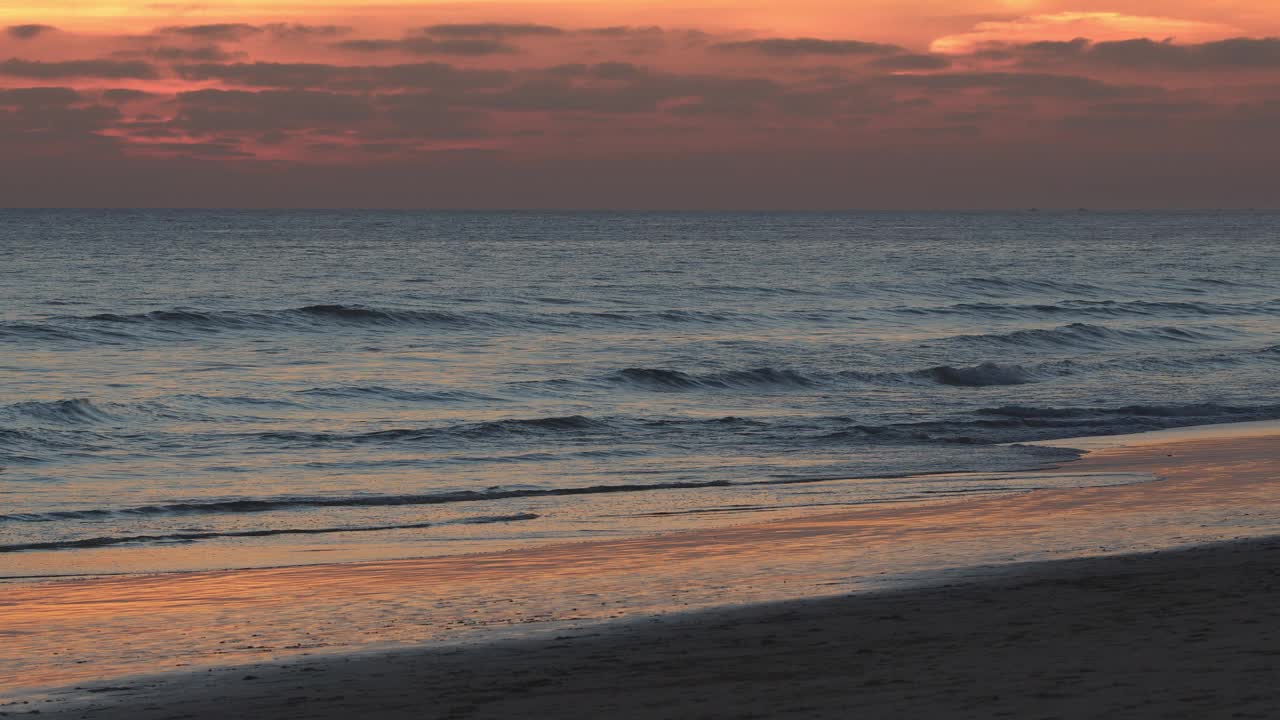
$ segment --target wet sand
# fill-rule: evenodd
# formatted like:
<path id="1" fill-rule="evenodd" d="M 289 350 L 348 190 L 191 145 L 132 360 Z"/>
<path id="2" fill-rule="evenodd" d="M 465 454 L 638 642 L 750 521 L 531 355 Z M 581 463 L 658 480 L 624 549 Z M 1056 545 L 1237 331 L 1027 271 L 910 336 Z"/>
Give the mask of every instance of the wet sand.
<path id="1" fill-rule="evenodd" d="M 16 684 L 76 682 L 81 686 L 34 705 L 2 705 L 0 713 L 42 709 L 44 717 L 589 717 L 846 717 L 1103 717 L 1266 717 L 1280 705 L 1276 680 L 1280 541 L 1255 541 L 1168 552 L 1015 565 L 1027 561 L 1280 534 L 1280 435 L 1265 434 L 1101 450 L 1070 466 L 1074 472 L 1152 473 L 1162 480 L 1140 485 L 1056 491 L 916 507 L 875 508 L 715 530 L 600 543 L 582 543 L 483 556 L 252 571 L 7 585 L 0 622 Z M 176 666 L 164 648 L 207 645 L 217 638 L 227 649 L 221 669 L 140 679 L 124 675 Z M 546 629 L 541 637 L 443 647 L 441 627 L 525 624 Z M 929 573 L 931 587 L 812 600 L 802 598 L 866 588 L 873 567 Z M 423 649 L 316 657 L 299 654 L 369 649 L 378 639 L 413 640 L 418 627 Z M 671 610 L 712 606 L 784 598 L 758 607 L 670 614 Z M 212 664 L 210 654 L 193 653 L 189 665 Z M 986 558 L 983 569 L 964 559 Z"/>
<path id="2" fill-rule="evenodd" d="M 721 718 L 776 717 L 819 718 L 1269 718 L 1280 708 L 1280 542 L 1274 539 L 1147 555 L 1064 561 L 1019 568 L 1002 577 L 965 584 L 675 616 L 542 640 L 510 642 L 451 651 L 422 651 L 196 674 L 182 679 L 95 687 L 100 698 L 41 716 L 60 718 L 434 718 Z"/>

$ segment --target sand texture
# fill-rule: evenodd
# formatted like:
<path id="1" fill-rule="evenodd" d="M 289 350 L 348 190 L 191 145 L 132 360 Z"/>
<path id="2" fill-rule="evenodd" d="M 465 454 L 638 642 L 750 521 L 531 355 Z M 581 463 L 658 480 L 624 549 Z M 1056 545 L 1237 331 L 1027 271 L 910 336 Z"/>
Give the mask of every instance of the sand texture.
<path id="1" fill-rule="evenodd" d="M 97 698 L 42 717 L 161 718 L 653 718 L 840 717 L 875 718 L 1271 718 L 1280 713 L 1280 541 L 1271 540 L 1144 555 L 1065 561 L 1020 567 L 1001 577 L 958 585 L 668 617 L 538 641 L 519 641 L 445 652 L 424 651 L 215 672 L 100 689 Z"/>

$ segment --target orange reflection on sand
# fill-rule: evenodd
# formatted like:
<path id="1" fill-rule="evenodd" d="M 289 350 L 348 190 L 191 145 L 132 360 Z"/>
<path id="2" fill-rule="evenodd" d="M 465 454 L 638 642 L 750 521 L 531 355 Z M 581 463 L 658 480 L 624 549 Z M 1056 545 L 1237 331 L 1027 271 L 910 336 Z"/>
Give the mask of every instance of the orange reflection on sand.
<path id="1" fill-rule="evenodd" d="M 89 681 L 187 666 L 241 664 L 306 653 L 347 651 L 387 645 L 466 640 L 482 628 L 488 637 L 605 619 L 733 603 L 783 599 L 841 592 L 920 572 L 1153 548 L 1280 531 L 1280 507 L 1274 485 L 1280 466 L 1280 433 L 1259 437 L 1202 440 L 1103 450 L 1069 466 L 1072 473 L 1152 473 L 1161 481 L 1136 485 L 1049 491 L 929 505 L 868 508 L 754 524 L 613 541 L 557 544 L 501 553 L 380 562 L 8 584 L 0 602 L 0 632 L 6 651 L 0 661 L 0 687 L 19 689 Z"/>

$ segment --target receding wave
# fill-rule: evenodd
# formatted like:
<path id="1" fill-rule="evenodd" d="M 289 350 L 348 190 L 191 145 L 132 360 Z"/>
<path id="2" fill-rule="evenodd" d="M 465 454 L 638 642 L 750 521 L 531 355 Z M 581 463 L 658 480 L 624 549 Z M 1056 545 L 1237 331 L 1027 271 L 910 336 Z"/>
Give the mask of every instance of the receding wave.
<path id="1" fill-rule="evenodd" d="M 1268 419 L 1272 416 L 1280 415 L 1280 405 L 1248 406 L 1237 406 L 1208 403 L 1183 405 L 1138 404 L 1109 408 L 1047 408 L 1016 406 L 1008 406 L 978 410 L 980 414 L 1019 418 L 1071 418 L 1105 416 L 1167 418 L 1226 418 L 1232 420 L 1242 417 L 1253 419 Z"/>
<path id="2" fill-rule="evenodd" d="M 854 424 L 823 435 L 821 440 L 884 443 L 918 443 L 940 442 L 985 445 L 1092 436 L 1129 434 L 1180 427 L 1280 419 L 1280 404 L 1243 406 L 1201 403 L 1182 405 L 1131 405 L 1115 407 L 1049 407 L 1005 406 L 975 410 L 971 418 L 877 425 Z"/>
<path id="3" fill-rule="evenodd" d="M 40 550 L 58 550 L 96 548 L 125 544 L 154 543 L 188 543 L 206 540 L 226 538 L 252 538 L 291 535 L 309 535 L 370 532 L 437 527 L 444 525 L 471 524 L 489 524 L 532 520 L 541 517 L 533 512 L 509 515 L 477 517 L 445 522 L 343 527 L 311 528 L 288 528 L 216 532 L 184 532 L 155 535 L 104 536 L 71 540 L 0 545 L 0 553 L 18 552 Z"/>
<path id="4" fill-rule="evenodd" d="M 362 495 L 335 497 L 288 497 L 171 503 L 116 509 L 88 509 L 0 515 L 0 522 L 49 522 L 65 520 L 83 520 L 119 517 L 163 515 L 196 515 L 258 513 L 305 508 L 388 507 L 443 504 L 531 497 L 589 495 L 681 489 L 693 489 L 729 486 L 727 481 L 682 481 L 640 484 L 601 485 L 559 488 L 491 488 L 483 490 L 444 491 L 436 493 L 396 495 Z"/>

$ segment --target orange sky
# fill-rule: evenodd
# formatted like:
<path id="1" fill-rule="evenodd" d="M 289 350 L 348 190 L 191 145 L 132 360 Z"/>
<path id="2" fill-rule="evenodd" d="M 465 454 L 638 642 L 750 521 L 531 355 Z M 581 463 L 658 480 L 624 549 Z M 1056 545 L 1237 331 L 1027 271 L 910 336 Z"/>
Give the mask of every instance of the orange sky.
<path id="1" fill-rule="evenodd" d="M 1280 3 L 1256 0 L 981 0 L 732 2 L 386 0 L 375 6 L 332 0 L 95 1 L 13 0 L 0 6 L 0 161 L 0 205 L 195 204 L 626 207 L 907 207 L 1280 205 L 1269 169 L 1280 107 Z"/>

